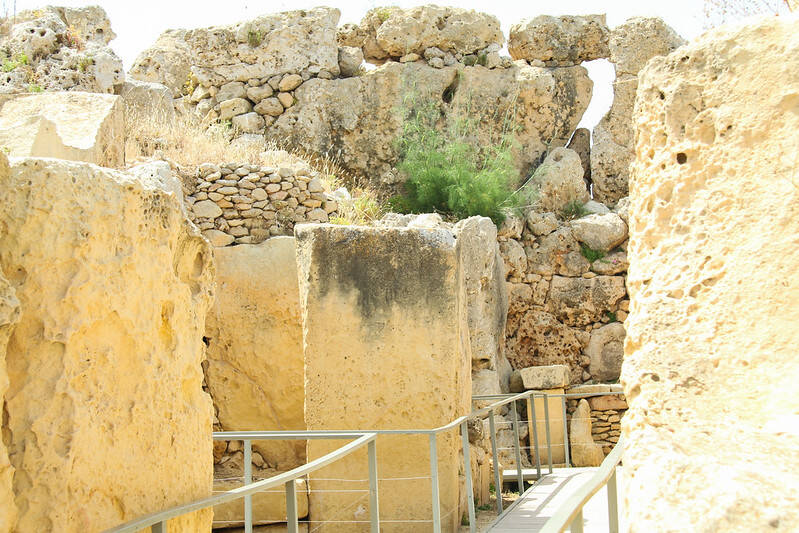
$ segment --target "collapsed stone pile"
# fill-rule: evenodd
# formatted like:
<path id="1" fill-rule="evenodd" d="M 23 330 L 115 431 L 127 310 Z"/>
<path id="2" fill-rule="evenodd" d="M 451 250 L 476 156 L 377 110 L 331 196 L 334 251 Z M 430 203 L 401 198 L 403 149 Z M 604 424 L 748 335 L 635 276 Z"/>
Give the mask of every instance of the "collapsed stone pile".
<path id="1" fill-rule="evenodd" d="M 200 165 L 197 170 L 195 188 L 186 198 L 187 204 L 191 218 L 215 246 L 225 246 L 231 244 L 252 244 L 261 242 L 271 236 L 291 234 L 295 224 L 303 222 L 326 222 L 337 215 L 338 203 L 334 196 L 326 190 L 326 183 L 306 165 L 274 167 L 232 162 L 219 165 L 208 163 Z"/>
<path id="2" fill-rule="evenodd" d="M 0 38 L 0 49 L 2 53 L 2 71 L 0 75 L 0 93 L 37 92 L 44 90 L 78 90 L 105 93 L 112 93 L 119 89 L 125 77 L 121 61 L 107 44 L 115 37 L 106 14 L 102 8 L 95 6 L 77 8 L 49 6 L 41 9 L 24 11 L 12 19 L 5 19 L 4 23 L 7 27 Z"/>

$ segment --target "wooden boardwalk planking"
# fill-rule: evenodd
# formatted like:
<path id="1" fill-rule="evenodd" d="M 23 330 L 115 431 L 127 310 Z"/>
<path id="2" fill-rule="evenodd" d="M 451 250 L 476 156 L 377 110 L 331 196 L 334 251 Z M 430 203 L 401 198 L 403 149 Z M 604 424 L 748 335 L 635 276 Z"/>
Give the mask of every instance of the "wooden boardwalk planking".
<path id="1" fill-rule="evenodd" d="M 590 479 L 596 468 L 555 468 L 553 474 L 544 475 L 540 481 L 528 489 L 492 526 L 488 531 L 495 533 L 517 533 L 521 531 L 530 532 L 539 531 L 547 521 L 557 510 L 579 487 Z M 608 531 L 606 491 L 603 487 L 584 507 L 584 532 Z M 621 467 L 617 471 L 617 478 L 621 479 Z"/>

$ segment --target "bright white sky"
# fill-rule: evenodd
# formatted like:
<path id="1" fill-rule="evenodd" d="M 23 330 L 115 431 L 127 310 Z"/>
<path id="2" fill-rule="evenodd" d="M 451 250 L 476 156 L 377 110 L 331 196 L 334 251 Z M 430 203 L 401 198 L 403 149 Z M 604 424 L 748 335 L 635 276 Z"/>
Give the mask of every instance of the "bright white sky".
<path id="1" fill-rule="evenodd" d="M 117 38 L 110 44 L 123 60 L 125 69 L 130 68 L 138 53 L 153 43 L 161 32 L 170 28 L 188 28 L 230 24 L 266 13 L 309 8 L 326 4 L 321 0 L 228 0 L 220 1 L 198 0 L 3 0 L 2 5 L 11 11 L 15 3 L 17 12 L 49 4 L 71 6 L 100 4 L 108 14 Z M 448 5 L 488 12 L 499 18 L 506 39 L 511 25 L 521 20 L 543 14 L 557 15 L 606 13 L 608 24 L 613 27 L 634 16 L 659 16 L 686 39 L 693 39 L 702 32 L 702 0 L 558 0 L 554 2 L 535 0 L 519 1 L 497 0 L 490 2 L 471 0 L 456 2 L 439 1 L 438 5 Z M 597 61 L 586 65 L 595 84 L 591 104 L 580 125 L 592 128 L 605 113 L 612 101 L 613 67 L 606 61 Z M 358 23 L 367 10 L 381 5 L 397 5 L 404 7 L 433 3 L 429 1 L 397 0 L 348 0 L 331 3 L 342 12 L 340 24 L 348 22 Z"/>

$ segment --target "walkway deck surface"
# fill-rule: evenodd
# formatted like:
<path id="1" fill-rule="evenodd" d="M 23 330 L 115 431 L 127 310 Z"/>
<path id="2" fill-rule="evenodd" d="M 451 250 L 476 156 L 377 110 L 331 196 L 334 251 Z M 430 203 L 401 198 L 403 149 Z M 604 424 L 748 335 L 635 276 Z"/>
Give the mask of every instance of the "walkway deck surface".
<path id="1" fill-rule="evenodd" d="M 553 473 L 543 476 L 541 481 L 528 489 L 488 530 L 493 533 L 517 533 L 521 531 L 530 532 L 539 531 L 547 521 L 558 509 L 579 487 L 590 479 L 596 468 L 555 468 Z M 607 491 L 603 487 L 583 508 L 584 532 L 608 532 L 607 501 Z M 624 481 L 623 470 L 621 466 L 617 470 L 617 486 L 619 493 L 620 530 L 623 530 L 622 491 Z"/>

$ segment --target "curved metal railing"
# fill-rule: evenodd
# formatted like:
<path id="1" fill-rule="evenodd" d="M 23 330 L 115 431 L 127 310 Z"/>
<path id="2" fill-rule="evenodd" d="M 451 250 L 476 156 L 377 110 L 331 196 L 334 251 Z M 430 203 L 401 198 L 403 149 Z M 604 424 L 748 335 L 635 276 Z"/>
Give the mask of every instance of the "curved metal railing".
<path id="1" fill-rule="evenodd" d="M 548 520 L 540 531 L 544 533 L 560 533 L 569 528 L 571 533 L 583 533 L 583 507 L 603 486 L 607 485 L 608 524 L 610 533 L 618 533 L 619 529 L 618 516 L 618 505 L 616 475 L 616 467 L 621 462 L 624 448 L 622 437 L 611 452 L 603 461 L 589 481 L 584 484 L 561 505 L 552 517 Z"/>

